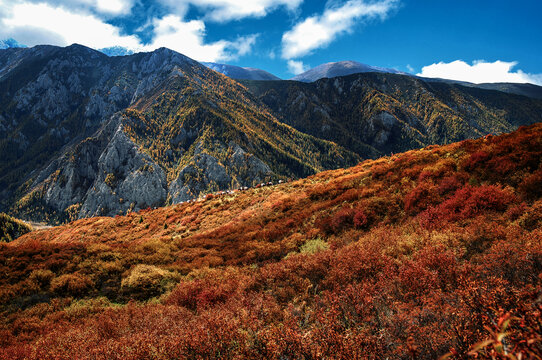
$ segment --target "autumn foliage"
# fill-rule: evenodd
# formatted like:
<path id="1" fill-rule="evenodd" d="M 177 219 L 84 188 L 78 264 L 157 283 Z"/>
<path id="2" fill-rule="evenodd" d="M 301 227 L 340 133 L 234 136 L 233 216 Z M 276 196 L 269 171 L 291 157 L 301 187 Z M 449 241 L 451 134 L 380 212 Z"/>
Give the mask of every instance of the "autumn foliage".
<path id="1" fill-rule="evenodd" d="M 534 125 L 509 134 L 413 151 L 359 164 L 353 168 L 324 172 L 300 181 L 207 198 L 203 201 L 132 213 L 121 217 L 85 219 L 51 229 L 31 232 L 8 244 L 0 244 L 0 354 L 1 359 L 415 359 L 536 359 L 542 357 L 542 201 L 541 194 L 542 125 Z"/>

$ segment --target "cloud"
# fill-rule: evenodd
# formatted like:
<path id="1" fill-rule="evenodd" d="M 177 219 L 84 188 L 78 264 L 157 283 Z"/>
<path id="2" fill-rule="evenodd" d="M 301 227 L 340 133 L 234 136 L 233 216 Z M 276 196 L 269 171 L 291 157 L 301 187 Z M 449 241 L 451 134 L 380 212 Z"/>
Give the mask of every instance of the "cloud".
<path id="1" fill-rule="evenodd" d="M 498 60 L 494 62 L 487 62 L 483 60 L 474 61 L 471 65 L 461 60 L 457 60 L 449 63 L 440 62 L 427 66 L 423 67 L 421 73 L 417 73 L 418 76 L 432 78 L 439 78 L 478 83 L 508 82 L 515 83 L 532 83 L 542 85 L 542 74 L 532 74 L 526 73 L 521 70 L 513 71 L 512 69 L 519 63 L 515 62 L 507 62 Z"/>
<path id="2" fill-rule="evenodd" d="M 349 0 L 344 5 L 327 7 L 322 15 L 318 15 L 309 17 L 297 24 L 289 31 L 283 34 L 282 41 L 282 57 L 286 59 L 290 59 L 304 56 L 311 53 L 313 50 L 324 47 L 330 44 L 334 39 L 342 34 L 351 32 L 357 21 L 378 18 L 384 19 L 391 10 L 395 8 L 399 0 L 364 1 L 366 0 Z"/>
<path id="3" fill-rule="evenodd" d="M 117 27 L 107 23 L 97 15 L 86 12 L 76 12 L 70 9 L 43 3 L 37 4 L 30 2 L 19 2 L 9 7 L 0 1 L 0 7 L 3 11 L 0 20 L 0 38 L 13 38 L 26 45 L 31 46 L 42 44 L 64 46 L 74 43 L 78 43 L 92 48 L 99 49 L 119 46 L 132 51 L 151 51 L 163 46 L 179 52 L 200 61 L 207 61 L 232 60 L 249 53 L 257 40 L 257 34 L 237 37 L 234 41 L 222 40 L 209 43 L 205 43 L 205 23 L 200 20 L 185 21 L 181 16 L 171 15 L 153 19 L 147 31 L 152 31 L 153 37 L 149 44 L 143 44 L 140 38 L 135 35 L 123 35 L 121 30 Z M 89 2 L 92 0 L 75 0 L 82 2 Z"/>
<path id="4" fill-rule="evenodd" d="M 139 47 L 139 39 L 131 35 L 121 35 L 118 28 L 104 22 L 93 14 L 75 13 L 60 7 L 56 7 L 43 3 L 39 4 L 29 3 L 19 3 L 14 5 L 0 21 L 0 36 L 15 38 L 20 42 L 30 46 L 44 43 L 63 46 L 73 43 L 78 43 L 95 48 L 111 47 L 117 45 L 133 49 Z"/>
<path id="5" fill-rule="evenodd" d="M 296 75 L 300 74 L 308 70 L 308 66 L 304 65 L 303 61 L 288 60 L 287 64 L 288 66 L 288 71 L 293 74 Z"/>
<path id="6" fill-rule="evenodd" d="M 199 20 L 191 20 L 187 22 L 183 21 L 181 17 L 174 15 L 168 15 L 162 18 L 154 20 L 154 38 L 151 44 L 146 46 L 146 50 L 151 50 L 161 47 L 167 47 L 178 52 L 182 53 L 199 61 L 207 61 L 211 62 L 234 59 L 249 52 L 256 41 L 257 35 L 251 35 L 243 37 L 239 37 L 234 41 L 220 40 L 209 44 L 204 43 L 205 29 L 205 25 L 203 21 Z"/>
<path id="7" fill-rule="evenodd" d="M 52 7 L 61 7 L 73 11 L 80 12 L 83 10 L 88 12 L 90 10 L 94 11 L 99 14 L 116 16 L 129 14 L 136 0 L 10 0 L 10 4 L 17 5 L 26 3 L 39 4 L 47 4 Z"/>
<path id="8" fill-rule="evenodd" d="M 240 0 L 159 0 L 165 5 L 177 11 L 177 15 L 183 16 L 186 12 L 190 4 L 206 12 L 205 18 L 219 22 L 223 22 L 250 17 L 264 17 L 271 11 L 281 7 L 285 7 L 289 10 L 295 10 L 304 0 L 248 0 L 244 1 Z"/>

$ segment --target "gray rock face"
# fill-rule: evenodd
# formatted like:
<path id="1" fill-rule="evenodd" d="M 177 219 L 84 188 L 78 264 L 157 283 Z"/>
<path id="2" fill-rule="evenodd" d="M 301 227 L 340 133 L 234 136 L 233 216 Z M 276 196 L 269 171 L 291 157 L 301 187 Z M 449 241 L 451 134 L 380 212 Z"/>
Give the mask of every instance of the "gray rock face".
<path id="1" fill-rule="evenodd" d="M 269 166 L 264 163 L 253 155 L 246 152 L 238 145 L 232 142 L 226 152 L 232 155 L 222 164 L 214 157 L 201 151 L 199 146 L 197 146 L 190 165 L 185 166 L 179 173 L 177 177 L 169 186 L 169 194 L 173 203 L 177 203 L 196 198 L 202 194 L 209 191 L 224 190 L 234 188 L 241 186 L 250 186 L 254 183 L 259 183 L 270 177 L 273 173 Z"/>
<path id="2" fill-rule="evenodd" d="M 97 176 L 86 196 L 80 212 L 80 217 L 99 215 L 109 215 L 123 213 L 129 210 L 137 210 L 151 206 L 158 206 L 163 204 L 167 195 L 167 183 L 164 171 L 146 155 L 140 152 L 135 144 L 130 140 L 119 126 L 108 146 L 99 158 Z"/>
<path id="3" fill-rule="evenodd" d="M 215 190 L 229 189 L 231 182 L 231 178 L 228 174 L 225 167 L 214 157 L 208 154 L 204 153 L 197 147 L 194 155 L 192 159 L 192 164 L 188 165 L 181 169 L 178 176 L 169 186 L 169 192 L 173 203 L 177 203 L 197 197 L 202 193 L 208 190 Z"/>
<path id="4" fill-rule="evenodd" d="M 37 176 L 33 186 L 44 184 L 44 200 L 47 205 L 61 212 L 75 204 L 80 204 L 79 217 L 102 215 L 112 215 L 124 213 L 130 210 L 137 210 L 151 206 L 158 206 L 163 204 L 167 197 L 167 184 L 165 172 L 147 155 L 141 152 L 133 141 L 129 139 L 123 130 L 121 115 L 115 115 L 94 136 L 87 139 L 68 152 L 59 159 L 53 162 Z"/>
<path id="5" fill-rule="evenodd" d="M 237 186 L 249 186 L 255 183 L 260 183 L 273 174 L 269 166 L 255 156 L 244 151 L 239 145 L 230 142 L 230 147 L 233 151 L 233 154 L 228 162 L 228 168 L 230 172 L 236 175 L 236 180 Z"/>
<path id="6" fill-rule="evenodd" d="M 381 146 L 385 145 L 389 138 L 394 125 L 399 125 L 399 121 L 391 114 L 387 112 L 382 112 L 369 119 L 367 123 L 367 132 L 373 140 L 371 145 L 377 146 Z"/>

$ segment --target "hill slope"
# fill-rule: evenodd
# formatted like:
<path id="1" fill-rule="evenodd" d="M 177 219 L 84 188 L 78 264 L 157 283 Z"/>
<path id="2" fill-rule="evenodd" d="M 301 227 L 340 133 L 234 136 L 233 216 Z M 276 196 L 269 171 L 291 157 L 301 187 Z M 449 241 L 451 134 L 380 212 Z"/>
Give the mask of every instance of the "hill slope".
<path id="1" fill-rule="evenodd" d="M 0 242 L 9 242 L 15 239 L 28 232 L 32 231 L 32 228 L 27 224 L 4 213 L 0 213 Z"/>
<path id="2" fill-rule="evenodd" d="M 245 85 L 271 109 L 277 118 L 303 132 L 332 141 L 366 158 L 371 158 L 434 144 L 441 144 L 481 136 L 489 133 L 497 134 L 514 130 L 519 126 L 542 121 L 542 101 L 521 96 L 439 82 L 426 82 L 411 76 L 377 73 L 365 73 L 329 79 L 322 79 L 312 83 L 288 81 L 275 82 L 243 81 Z"/>
<path id="3" fill-rule="evenodd" d="M 463 359 L 471 350 L 488 359 L 500 343 L 492 342 L 493 333 L 503 333 L 510 353 L 541 354 L 539 321 L 542 263 L 542 162 L 542 123 L 509 134 L 422 149 L 362 163 L 352 168 L 324 172 L 302 180 L 193 202 L 111 218 L 83 219 L 57 228 L 32 232 L 9 244 L 0 246 L 1 294 L 0 300 L 2 341 L 0 359 L 87 358 L 103 357 L 108 359 L 173 358 L 305 358 L 357 359 L 362 358 L 435 359 L 449 352 L 449 359 Z"/>

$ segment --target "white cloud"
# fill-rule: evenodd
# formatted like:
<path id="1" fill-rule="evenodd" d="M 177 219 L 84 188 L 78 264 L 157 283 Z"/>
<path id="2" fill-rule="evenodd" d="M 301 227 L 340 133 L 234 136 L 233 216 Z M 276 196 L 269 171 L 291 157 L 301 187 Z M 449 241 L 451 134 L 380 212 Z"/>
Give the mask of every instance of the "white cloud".
<path id="1" fill-rule="evenodd" d="M 116 14 L 114 15 L 121 14 L 125 14 L 129 13 L 133 4 L 131 0 L 95 0 L 95 6 L 97 10 L 105 13 Z"/>
<path id="2" fill-rule="evenodd" d="M 31 46 L 44 43 L 63 46 L 73 43 L 78 43 L 95 48 L 111 47 L 116 45 L 133 49 L 139 47 L 139 40 L 136 36 L 121 35 L 118 28 L 104 22 L 94 15 L 74 13 L 59 7 L 54 7 L 44 3 L 39 4 L 29 3 L 20 3 L 14 5 L 0 21 L 0 37 L 12 37 L 25 44 Z"/>
<path id="3" fill-rule="evenodd" d="M 252 35 L 244 37 L 240 37 L 235 41 L 230 41 L 222 40 L 211 43 L 204 43 L 205 29 L 205 25 L 203 21 L 199 20 L 192 20 L 185 23 L 179 16 L 173 15 L 169 15 L 160 19 L 155 19 L 154 24 L 154 39 L 150 45 L 146 46 L 146 50 L 151 50 L 161 47 L 166 47 L 176 51 L 182 53 L 199 61 L 207 61 L 212 62 L 231 59 L 244 55 L 250 51 L 256 40 L 257 35 Z"/>
<path id="4" fill-rule="evenodd" d="M 296 75 L 300 74 L 308 70 L 308 66 L 307 66 L 301 61 L 292 60 L 288 60 L 287 64 L 288 66 L 288 71 L 293 74 Z"/>
<path id="5" fill-rule="evenodd" d="M 120 46 L 133 51 L 151 51 L 163 46 L 179 52 L 200 61 L 208 61 L 231 60 L 250 52 L 256 41 L 258 35 L 241 36 L 232 41 L 222 40 L 210 43 L 205 43 L 205 23 L 200 20 L 185 21 L 180 16 L 170 15 L 151 21 L 149 31 L 153 32 L 153 39 L 150 44 L 145 45 L 141 43 L 141 39 L 134 35 L 122 35 L 119 28 L 105 22 L 96 15 L 76 12 L 66 8 L 52 6 L 44 3 L 38 4 L 29 2 L 25 3 L 20 2 L 8 7 L 0 0 L 0 7 L 3 11 L 0 20 L 0 38 L 13 38 L 22 43 L 29 46 L 45 44 L 64 46 L 74 43 L 78 43 L 96 49 Z M 79 1 L 91 1 L 89 0 L 75 0 Z"/>
<path id="6" fill-rule="evenodd" d="M 206 12 L 206 18 L 214 21 L 223 22 L 232 20 L 236 20 L 248 17 L 262 17 L 266 15 L 271 11 L 279 7 L 285 7 L 289 10 L 295 10 L 304 0 L 212 0 L 159 0 L 164 4 L 177 11 L 177 15 L 183 16 L 186 12 L 189 5 L 192 5 Z"/>
<path id="7" fill-rule="evenodd" d="M 303 56 L 309 54 L 315 49 L 324 47 L 328 45 L 338 36 L 352 31 L 356 21 L 377 18 L 384 19 L 387 15 L 397 4 L 399 0 L 364 1 L 366 0 L 350 0 L 340 7 L 335 6 L 326 8 L 323 14 L 310 17 L 297 24 L 289 31 L 283 34 L 282 41 L 282 57 L 286 59 L 290 59 Z"/>
<path id="8" fill-rule="evenodd" d="M 59 7 L 80 13 L 80 12 L 92 10 L 100 14 L 116 16 L 129 14 L 136 0 L 10 0 L 9 3 L 12 6 L 28 3 L 37 4 L 46 4 L 52 7 Z"/>
<path id="9" fill-rule="evenodd" d="M 494 62 L 487 62 L 482 60 L 474 61 L 472 65 L 461 60 L 457 60 L 449 63 L 440 62 L 427 66 L 423 67 L 421 73 L 417 73 L 418 76 L 432 78 L 439 78 L 478 83 L 508 82 L 515 83 L 532 83 L 542 85 L 542 74 L 529 74 L 519 70 L 515 71 L 511 70 L 519 63 L 515 62 L 507 62 L 498 60 Z"/>

